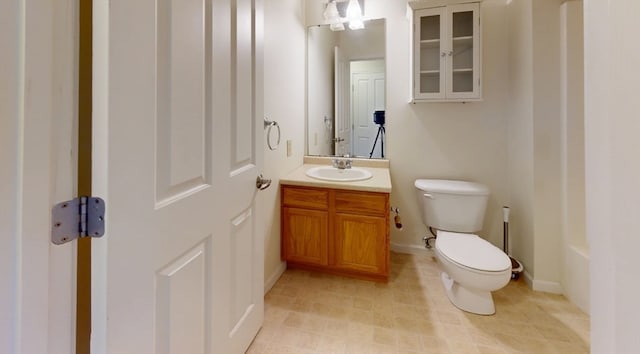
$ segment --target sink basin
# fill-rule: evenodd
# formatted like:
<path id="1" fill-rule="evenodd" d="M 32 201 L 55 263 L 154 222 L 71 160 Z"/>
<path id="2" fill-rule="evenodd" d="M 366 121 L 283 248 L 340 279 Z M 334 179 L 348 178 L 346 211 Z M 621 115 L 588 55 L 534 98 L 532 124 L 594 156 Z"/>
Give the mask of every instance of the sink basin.
<path id="1" fill-rule="evenodd" d="M 372 173 L 365 169 L 355 167 L 347 169 L 340 169 L 329 166 L 320 166 L 314 167 L 306 171 L 306 175 L 313 178 L 321 180 L 341 182 L 349 182 L 366 180 L 372 177 Z"/>

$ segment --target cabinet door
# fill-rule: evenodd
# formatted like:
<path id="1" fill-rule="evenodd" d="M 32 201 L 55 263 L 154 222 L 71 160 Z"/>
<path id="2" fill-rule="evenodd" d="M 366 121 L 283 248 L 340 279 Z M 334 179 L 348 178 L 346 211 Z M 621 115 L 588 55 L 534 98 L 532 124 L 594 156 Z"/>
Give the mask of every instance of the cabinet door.
<path id="1" fill-rule="evenodd" d="M 288 261 L 313 265 L 328 265 L 328 211 L 323 211 L 284 207 L 282 216 L 283 238 L 282 243 L 283 258 Z"/>
<path id="2" fill-rule="evenodd" d="M 387 276 L 388 272 L 388 264 L 387 260 L 388 250 L 387 234 L 388 236 L 386 218 L 382 217 L 337 213 L 335 216 L 334 255 L 335 267 L 346 270 L 350 270 Z"/>
<path id="3" fill-rule="evenodd" d="M 417 10 L 414 15 L 414 98 L 419 99 L 441 99 L 445 97 L 445 65 L 446 55 L 444 45 L 444 40 L 446 37 L 446 8 L 444 7 Z"/>
<path id="4" fill-rule="evenodd" d="M 446 49 L 446 66 L 445 70 L 446 76 L 446 98 L 451 99 L 480 98 L 480 44 L 479 5 L 476 3 L 453 5 L 447 7 L 447 33 L 448 35 Z"/>

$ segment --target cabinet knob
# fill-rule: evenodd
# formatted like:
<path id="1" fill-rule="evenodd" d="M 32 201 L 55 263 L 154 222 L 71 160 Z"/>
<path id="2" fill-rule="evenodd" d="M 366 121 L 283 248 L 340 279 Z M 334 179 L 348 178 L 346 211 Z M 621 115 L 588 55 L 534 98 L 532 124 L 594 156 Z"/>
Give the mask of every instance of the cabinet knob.
<path id="1" fill-rule="evenodd" d="M 448 52 L 448 55 L 451 56 L 453 55 L 453 51 L 452 50 Z"/>
<path id="2" fill-rule="evenodd" d="M 441 57 L 445 57 L 447 55 L 446 52 L 442 52 L 441 55 Z"/>

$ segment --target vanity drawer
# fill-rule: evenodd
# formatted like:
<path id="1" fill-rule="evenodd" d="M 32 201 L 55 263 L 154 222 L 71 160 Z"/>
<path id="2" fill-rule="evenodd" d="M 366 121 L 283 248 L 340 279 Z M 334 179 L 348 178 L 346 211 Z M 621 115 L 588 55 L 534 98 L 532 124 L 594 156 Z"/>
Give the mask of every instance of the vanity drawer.
<path id="1" fill-rule="evenodd" d="M 343 191 L 337 190 L 335 193 L 335 208 L 336 212 L 343 212 L 368 215 L 385 215 L 388 211 L 388 194 L 384 193 L 361 192 L 351 191 Z"/>
<path id="2" fill-rule="evenodd" d="M 293 206 L 305 208 L 322 209 L 328 209 L 329 191 L 325 190 L 291 187 L 283 186 L 282 193 L 282 201 L 285 206 Z"/>

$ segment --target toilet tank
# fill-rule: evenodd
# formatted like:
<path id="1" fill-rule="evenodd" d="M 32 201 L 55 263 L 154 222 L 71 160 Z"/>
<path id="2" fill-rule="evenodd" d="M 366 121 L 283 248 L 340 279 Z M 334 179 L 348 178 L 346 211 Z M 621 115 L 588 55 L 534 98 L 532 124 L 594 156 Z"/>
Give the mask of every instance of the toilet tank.
<path id="1" fill-rule="evenodd" d="M 451 180 L 419 179 L 414 182 L 422 215 L 423 222 L 428 226 L 441 230 L 472 233 L 482 229 L 484 216 L 489 193 L 488 187 L 478 183 L 463 181 Z"/>

